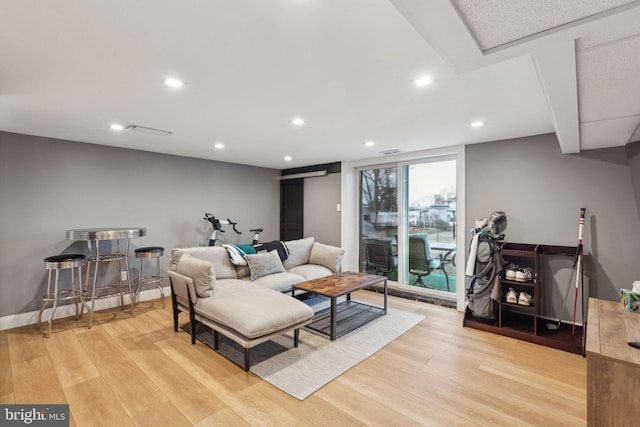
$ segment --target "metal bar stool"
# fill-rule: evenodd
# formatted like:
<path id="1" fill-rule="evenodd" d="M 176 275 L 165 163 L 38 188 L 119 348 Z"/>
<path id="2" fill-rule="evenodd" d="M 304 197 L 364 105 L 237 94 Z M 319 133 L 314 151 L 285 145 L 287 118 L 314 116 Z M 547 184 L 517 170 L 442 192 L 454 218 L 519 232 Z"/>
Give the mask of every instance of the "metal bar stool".
<path id="1" fill-rule="evenodd" d="M 52 321 L 59 301 L 73 300 L 76 307 L 76 319 L 80 318 L 79 304 L 89 309 L 84 299 L 81 282 L 82 274 L 81 268 L 85 265 L 87 261 L 85 255 L 79 254 L 65 254 L 52 256 L 45 258 L 45 267 L 48 271 L 48 277 L 47 294 L 43 297 L 44 305 L 39 311 L 38 320 L 38 327 L 41 328 L 42 315 L 47 306 L 52 303 L 52 311 L 48 321 L 48 329 L 47 336 L 50 336 Z M 59 282 L 60 270 L 71 269 L 71 289 L 59 290 Z M 52 273 L 55 269 L 56 274 L 52 290 Z M 77 276 L 74 274 L 77 267 Z"/>
<path id="2" fill-rule="evenodd" d="M 160 258 L 164 252 L 164 248 L 155 246 L 153 247 L 146 247 L 135 249 L 135 257 L 139 259 L 139 263 L 137 287 L 135 292 L 134 301 L 137 301 L 138 294 L 142 285 L 151 284 L 156 284 L 160 291 L 163 309 L 165 308 L 165 304 L 164 291 L 162 285 L 162 278 L 160 274 Z M 155 275 L 143 276 L 143 261 L 146 257 L 147 259 L 156 258 Z"/>

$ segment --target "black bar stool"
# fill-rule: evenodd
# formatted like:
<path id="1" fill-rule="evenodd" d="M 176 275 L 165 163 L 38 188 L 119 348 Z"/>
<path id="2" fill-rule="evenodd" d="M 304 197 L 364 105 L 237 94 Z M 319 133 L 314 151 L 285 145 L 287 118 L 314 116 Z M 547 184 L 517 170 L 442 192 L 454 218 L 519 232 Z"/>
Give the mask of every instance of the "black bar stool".
<path id="1" fill-rule="evenodd" d="M 138 280 L 134 300 L 137 301 L 138 294 L 142 285 L 151 284 L 156 284 L 160 291 L 163 309 L 165 308 L 164 290 L 162 284 L 162 278 L 160 274 L 160 258 L 164 252 L 164 248 L 162 247 L 152 246 L 154 247 L 146 247 L 135 249 L 135 257 L 139 259 Z M 156 261 L 155 266 L 155 274 L 151 275 L 143 276 L 143 261 L 145 258 L 149 260 L 155 258 Z"/>
<path id="2" fill-rule="evenodd" d="M 41 328 L 42 315 L 47 306 L 52 303 L 52 311 L 48 321 L 48 329 L 47 336 L 51 335 L 51 325 L 59 301 L 73 300 L 76 307 L 76 318 L 79 319 L 81 312 L 79 309 L 79 304 L 89 309 L 84 299 L 81 282 L 82 274 L 81 267 L 87 264 L 86 256 L 81 254 L 64 254 L 52 256 L 45 258 L 45 267 L 48 271 L 48 277 L 47 294 L 43 297 L 44 305 L 39 311 L 38 320 L 38 327 Z M 71 288 L 62 290 L 59 287 L 59 280 L 60 270 L 71 269 Z M 55 269 L 56 274 L 52 290 L 52 274 Z M 74 272 L 77 267 L 77 276 Z"/>

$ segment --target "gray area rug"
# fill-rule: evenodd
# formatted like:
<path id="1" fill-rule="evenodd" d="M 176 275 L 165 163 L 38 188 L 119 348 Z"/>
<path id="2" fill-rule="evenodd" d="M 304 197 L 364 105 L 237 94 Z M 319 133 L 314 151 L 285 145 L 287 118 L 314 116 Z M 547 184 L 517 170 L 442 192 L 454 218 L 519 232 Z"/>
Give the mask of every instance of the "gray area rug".
<path id="1" fill-rule="evenodd" d="M 387 314 L 333 341 L 305 330 L 301 330 L 299 348 L 293 347 L 293 333 L 283 335 L 250 349 L 251 372 L 301 401 L 351 368 L 375 353 L 410 329 L 426 317 L 421 315 L 389 308 Z M 239 364 L 243 363 L 242 347 L 220 335 L 219 352 Z M 198 324 L 197 335 L 199 340 L 212 347 L 213 335 L 210 329 Z"/>

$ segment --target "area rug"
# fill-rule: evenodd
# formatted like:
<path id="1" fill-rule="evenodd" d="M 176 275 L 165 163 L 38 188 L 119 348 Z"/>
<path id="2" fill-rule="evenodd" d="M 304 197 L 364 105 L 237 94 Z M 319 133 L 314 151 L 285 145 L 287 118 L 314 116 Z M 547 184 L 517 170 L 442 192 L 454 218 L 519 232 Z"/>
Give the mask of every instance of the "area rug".
<path id="1" fill-rule="evenodd" d="M 333 341 L 305 330 L 300 331 L 300 342 L 298 348 L 293 347 L 293 334 L 286 334 L 252 348 L 250 352 L 251 372 L 296 398 L 302 400 L 356 365 L 375 353 L 423 320 L 425 316 L 390 308 L 385 316 L 381 316 L 370 323 Z M 241 347 L 234 342 L 220 336 L 219 352 L 242 366 L 243 357 Z M 199 324 L 197 334 L 198 339 L 212 347 L 213 337 L 211 330 Z"/>

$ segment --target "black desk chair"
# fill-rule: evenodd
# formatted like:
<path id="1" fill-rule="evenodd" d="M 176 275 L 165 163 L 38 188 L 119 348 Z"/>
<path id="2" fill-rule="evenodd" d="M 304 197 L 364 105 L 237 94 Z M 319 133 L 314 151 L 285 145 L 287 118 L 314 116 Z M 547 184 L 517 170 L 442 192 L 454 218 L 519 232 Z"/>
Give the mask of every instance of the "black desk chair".
<path id="1" fill-rule="evenodd" d="M 374 268 L 377 274 L 380 274 L 386 276 L 397 268 L 397 263 L 392 251 L 392 240 L 369 238 L 364 239 L 366 254 L 366 263 L 367 269 Z"/>

